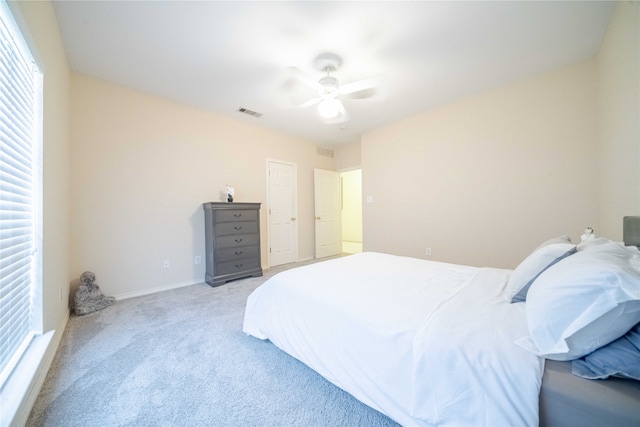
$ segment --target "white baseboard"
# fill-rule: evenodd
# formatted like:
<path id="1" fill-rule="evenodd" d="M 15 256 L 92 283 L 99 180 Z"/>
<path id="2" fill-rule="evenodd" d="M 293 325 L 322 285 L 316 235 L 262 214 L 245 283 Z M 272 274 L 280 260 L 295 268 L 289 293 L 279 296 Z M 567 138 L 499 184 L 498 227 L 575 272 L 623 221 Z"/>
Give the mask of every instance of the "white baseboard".
<path id="1" fill-rule="evenodd" d="M 129 292 L 122 294 L 116 295 L 113 297 L 117 300 L 127 299 L 151 294 L 164 291 L 193 285 L 197 284 L 204 283 L 204 280 L 193 280 L 157 287 L 151 288 L 139 291 Z"/>
<path id="2" fill-rule="evenodd" d="M 16 368 L 6 382 L 0 395 L 2 414 L 0 418 L 0 426 L 25 426 L 34 404 L 43 385 L 56 353 L 69 318 L 69 309 L 65 315 L 60 321 L 56 329 L 35 337 Z"/>

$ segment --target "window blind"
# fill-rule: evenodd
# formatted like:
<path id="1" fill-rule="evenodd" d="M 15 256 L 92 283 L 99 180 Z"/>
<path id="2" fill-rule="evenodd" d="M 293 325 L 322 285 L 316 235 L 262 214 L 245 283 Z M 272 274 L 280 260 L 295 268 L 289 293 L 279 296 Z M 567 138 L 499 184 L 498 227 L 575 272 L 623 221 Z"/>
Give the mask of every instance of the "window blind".
<path id="1" fill-rule="evenodd" d="M 35 130 L 39 128 L 37 111 L 36 86 L 38 73 L 31 55 L 4 0 L 0 9 L 0 206 L 0 387 L 6 379 L 33 337 L 34 331 L 33 323 L 34 267 L 36 217 L 35 212 L 35 177 L 39 174 L 35 167 Z"/>

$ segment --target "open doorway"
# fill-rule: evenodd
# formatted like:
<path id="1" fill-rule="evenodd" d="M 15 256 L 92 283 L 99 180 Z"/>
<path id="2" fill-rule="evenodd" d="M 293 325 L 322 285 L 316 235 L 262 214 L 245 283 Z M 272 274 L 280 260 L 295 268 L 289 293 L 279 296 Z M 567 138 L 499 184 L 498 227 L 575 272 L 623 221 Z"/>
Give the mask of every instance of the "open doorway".
<path id="1" fill-rule="evenodd" d="M 342 207 L 341 211 L 342 217 L 342 253 L 361 253 L 363 244 L 362 240 L 362 186 L 361 169 L 340 172 L 341 184 L 341 191 Z"/>

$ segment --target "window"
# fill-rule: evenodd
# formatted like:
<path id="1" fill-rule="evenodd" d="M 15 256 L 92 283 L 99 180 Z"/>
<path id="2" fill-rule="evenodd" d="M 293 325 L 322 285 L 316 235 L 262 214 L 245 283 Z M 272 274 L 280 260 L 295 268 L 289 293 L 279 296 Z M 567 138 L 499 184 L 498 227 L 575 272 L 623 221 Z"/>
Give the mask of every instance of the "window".
<path id="1" fill-rule="evenodd" d="M 40 240 L 41 236 L 41 186 L 42 102 L 42 76 L 15 22 L 7 3 L 3 0 L 0 4 L 0 386 L 4 383 L 33 338 L 42 329 Z"/>

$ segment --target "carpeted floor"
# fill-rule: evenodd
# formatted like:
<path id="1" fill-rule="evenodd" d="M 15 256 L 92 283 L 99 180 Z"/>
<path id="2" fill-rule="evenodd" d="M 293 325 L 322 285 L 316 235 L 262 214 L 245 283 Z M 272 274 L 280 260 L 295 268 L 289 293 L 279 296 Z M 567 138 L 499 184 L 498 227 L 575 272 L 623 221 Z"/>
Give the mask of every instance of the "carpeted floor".
<path id="1" fill-rule="evenodd" d="M 290 266 L 273 268 L 262 277 L 238 280 L 216 288 L 201 284 L 120 301 L 102 311 L 81 317 L 71 316 L 51 368 L 28 421 L 27 426 L 366 426 L 398 426 L 391 419 L 361 403 L 267 341 L 261 341 L 242 332 L 245 303 L 249 294 L 270 276 Z"/>

